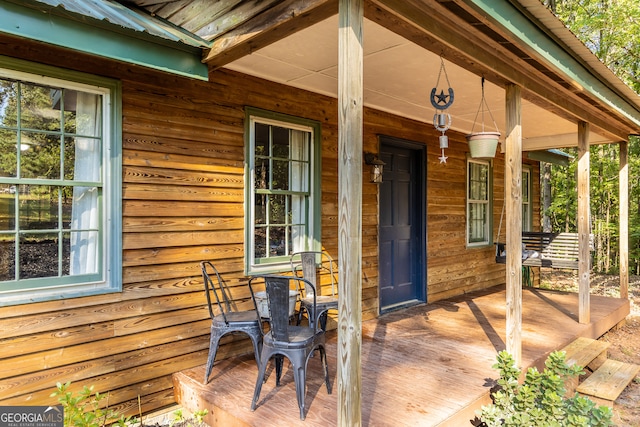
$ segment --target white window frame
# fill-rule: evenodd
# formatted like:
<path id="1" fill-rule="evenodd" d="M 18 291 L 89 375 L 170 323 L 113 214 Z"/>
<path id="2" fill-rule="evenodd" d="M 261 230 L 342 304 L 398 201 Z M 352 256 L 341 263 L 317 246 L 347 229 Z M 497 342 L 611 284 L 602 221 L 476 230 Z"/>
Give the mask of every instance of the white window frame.
<path id="1" fill-rule="evenodd" d="M 121 123 L 122 119 L 121 98 L 121 83 L 116 80 L 6 57 L 0 56 L 0 77 L 32 83 L 81 91 L 100 95 L 102 100 L 102 134 L 101 172 L 101 195 L 98 201 L 99 217 L 98 269 L 95 274 L 76 275 L 22 279 L 0 282 L 0 306 L 4 306 L 117 292 L 122 291 L 122 208 Z M 0 183 L 18 186 L 26 181 L 17 177 L 0 177 Z M 30 179 L 29 184 L 60 185 L 60 180 L 51 183 L 45 179 Z"/>
<path id="2" fill-rule="evenodd" d="M 320 241 L 321 231 L 321 217 L 320 213 L 321 201 L 321 182 L 320 178 L 321 164 L 320 138 L 321 132 L 321 127 L 319 122 L 250 107 L 246 107 L 245 145 L 246 149 L 246 191 L 245 228 L 246 232 L 245 241 L 245 273 L 248 275 L 287 271 L 291 270 L 289 256 L 291 252 L 307 250 L 318 250 L 322 247 Z M 310 146 L 308 152 L 308 176 L 304 178 L 308 181 L 308 192 L 305 203 L 306 211 L 302 222 L 306 225 L 304 235 L 296 239 L 299 243 L 297 247 L 289 249 L 289 253 L 259 258 L 256 255 L 256 221 L 255 202 L 257 191 L 255 187 L 256 154 L 255 145 L 255 127 L 257 123 L 299 131 L 308 132 L 310 139 Z"/>
<path id="3" fill-rule="evenodd" d="M 466 174 L 466 226 L 465 230 L 467 247 L 483 247 L 492 244 L 491 240 L 492 220 L 492 176 L 493 170 L 491 161 L 483 159 L 475 159 L 467 157 Z M 472 178 L 471 168 L 475 165 L 487 166 L 486 186 L 486 199 L 475 199 L 471 198 Z M 472 237 L 470 232 L 471 226 L 473 207 L 476 206 L 484 206 L 486 214 L 483 226 L 485 239 L 481 241 L 471 241 Z"/>

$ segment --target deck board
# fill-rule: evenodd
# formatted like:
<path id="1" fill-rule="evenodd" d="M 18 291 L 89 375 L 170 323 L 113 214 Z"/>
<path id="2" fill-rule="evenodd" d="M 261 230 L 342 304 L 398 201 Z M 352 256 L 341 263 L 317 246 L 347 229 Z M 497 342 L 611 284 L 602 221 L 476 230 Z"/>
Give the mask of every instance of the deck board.
<path id="1" fill-rule="evenodd" d="M 488 402 L 490 386 L 498 374 L 491 367 L 495 362 L 496 352 L 505 348 L 505 288 L 495 288 L 488 291 L 393 312 L 362 324 L 362 419 L 365 426 L 458 426 L 471 425 L 469 421 L 479 404 Z M 215 414 L 232 414 L 236 421 L 216 424 L 228 426 L 329 426 L 337 424 L 336 341 L 336 331 L 328 332 L 327 346 L 333 393 L 328 395 L 323 383 L 319 356 L 310 359 L 306 397 L 307 415 L 305 422 L 299 420 L 293 378 L 286 362 L 282 386 L 276 389 L 272 374 L 264 384 L 256 412 L 250 412 L 250 407 L 257 371 L 252 355 L 215 362 L 210 384 L 203 386 L 204 366 L 181 372 L 174 377 L 179 404 L 197 409 L 207 408 L 213 414 L 209 421 L 215 427 Z M 597 338 L 625 318 L 629 311 L 629 301 L 591 295 L 591 324 L 579 324 L 577 320 L 578 295 L 527 288 L 523 292 L 523 365 L 541 367 L 549 352 L 562 348 L 578 337 Z"/>

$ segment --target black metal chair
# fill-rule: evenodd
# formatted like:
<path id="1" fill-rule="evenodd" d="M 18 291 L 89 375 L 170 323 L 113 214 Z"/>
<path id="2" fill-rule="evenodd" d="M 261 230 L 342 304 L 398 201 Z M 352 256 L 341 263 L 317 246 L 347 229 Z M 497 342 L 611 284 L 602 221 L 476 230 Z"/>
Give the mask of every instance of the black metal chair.
<path id="1" fill-rule="evenodd" d="M 250 338 L 253 344 L 255 360 L 260 367 L 260 355 L 263 337 L 262 323 L 257 312 L 255 299 L 250 282 L 249 287 L 253 309 L 239 310 L 237 304 L 231 297 L 228 289 L 217 270 L 211 262 L 203 261 L 201 267 L 209 311 L 212 321 L 209 351 L 204 381 L 206 385 L 212 370 L 220 339 L 228 333 L 246 333 Z"/>
<path id="2" fill-rule="evenodd" d="M 306 374 L 308 361 L 315 350 L 319 350 L 325 378 L 325 383 L 328 393 L 331 394 L 331 388 L 325 348 L 325 334 L 324 330 L 311 326 L 290 325 L 288 308 L 290 281 L 303 281 L 305 286 L 313 290 L 313 285 L 306 280 L 287 276 L 278 276 L 268 275 L 251 279 L 264 279 L 270 316 L 270 330 L 264 336 L 258 375 L 251 407 L 252 411 L 256 409 L 269 360 L 274 356 L 276 368 L 276 386 L 280 386 L 280 381 L 284 357 L 288 358 L 292 366 L 301 421 L 305 419 L 305 404 Z"/>
<path id="3" fill-rule="evenodd" d="M 338 298 L 336 294 L 336 279 L 335 275 L 338 274 L 336 262 L 326 252 L 320 251 L 305 251 L 293 253 L 290 258 L 292 272 L 295 277 L 301 277 L 310 282 L 314 288 L 319 290 L 322 288 L 318 283 L 318 274 L 325 277 L 328 276 L 331 282 L 331 295 L 324 295 L 312 294 L 308 290 L 303 288 L 299 289 L 300 295 L 300 309 L 298 313 L 298 325 L 302 318 L 303 311 L 306 311 L 310 322 L 314 324 L 320 323 L 322 329 L 326 331 L 327 314 L 329 310 L 333 309 L 338 310 Z M 314 310 L 314 298 L 316 307 Z"/>

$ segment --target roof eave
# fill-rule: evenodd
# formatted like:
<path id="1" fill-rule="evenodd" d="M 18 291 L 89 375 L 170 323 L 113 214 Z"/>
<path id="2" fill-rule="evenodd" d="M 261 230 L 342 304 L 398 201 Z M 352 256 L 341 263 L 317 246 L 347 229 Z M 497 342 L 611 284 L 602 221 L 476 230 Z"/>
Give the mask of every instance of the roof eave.
<path id="1" fill-rule="evenodd" d="M 82 52 L 142 66 L 201 80 L 208 80 L 208 67 L 202 63 L 202 49 L 178 42 L 174 42 L 124 28 L 104 21 L 97 26 L 95 20 L 79 20 L 51 13 L 43 13 L 39 10 L 10 2 L 0 1 L 0 31 L 11 35 L 47 43 Z"/>
<path id="2" fill-rule="evenodd" d="M 538 22 L 523 14 L 521 6 L 526 3 L 526 8 L 532 16 L 550 13 L 540 1 L 512 0 L 515 4 L 507 2 L 494 2 L 490 0 L 461 0 L 481 12 L 487 18 L 511 34 L 513 43 L 520 45 L 539 61 L 545 64 L 575 86 L 577 92 L 581 92 L 604 106 L 629 123 L 629 133 L 634 133 L 633 129 L 640 129 L 640 97 L 627 87 L 622 94 L 620 89 L 626 85 L 601 63 L 595 65 L 594 56 L 588 49 L 568 49 L 566 44 L 559 44 L 543 29 L 549 27 Z M 565 26 L 550 28 L 557 39 L 566 39 L 576 37 Z M 587 68 L 586 63 L 592 65 Z"/>

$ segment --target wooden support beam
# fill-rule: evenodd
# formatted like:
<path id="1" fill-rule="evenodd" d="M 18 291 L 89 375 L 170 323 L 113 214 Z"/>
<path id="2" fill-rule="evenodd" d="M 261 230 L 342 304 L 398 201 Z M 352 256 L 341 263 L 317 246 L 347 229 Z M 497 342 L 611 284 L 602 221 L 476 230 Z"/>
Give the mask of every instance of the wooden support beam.
<path id="1" fill-rule="evenodd" d="M 506 263 L 506 350 L 512 355 L 517 366 L 521 366 L 522 356 L 522 200 L 522 121 L 521 90 L 519 86 L 509 83 L 506 87 L 506 135 L 505 166 L 506 242 L 507 246 Z"/>
<path id="2" fill-rule="evenodd" d="M 204 53 L 203 62 L 207 63 L 212 70 L 219 68 L 254 51 L 260 49 L 336 14 L 337 10 L 337 0 L 286 0 L 252 18 L 242 25 L 216 39 L 209 50 Z"/>
<path id="3" fill-rule="evenodd" d="M 579 323 L 590 323 L 590 247 L 590 187 L 589 183 L 590 177 L 590 161 L 589 140 L 590 124 L 581 120 L 578 124 L 578 223 L 579 245 L 578 282 L 579 292 Z"/>
<path id="4" fill-rule="evenodd" d="M 629 176 L 628 153 L 628 141 L 619 142 L 620 159 L 619 170 L 619 225 L 620 223 L 619 236 L 620 266 L 619 278 L 620 282 L 620 297 L 628 299 L 629 275 L 628 266 L 629 260 Z"/>
<path id="5" fill-rule="evenodd" d="M 362 178 L 363 144 L 363 0 L 339 0 L 338 96 L 338 227 L 339 277 L 338 364 L 337 370 L 338 388 L 338 426 L 351 427 L 362 426 L 361 409 L 361 395 L 362 381 L 361 374 L 362 318 Z"/>

